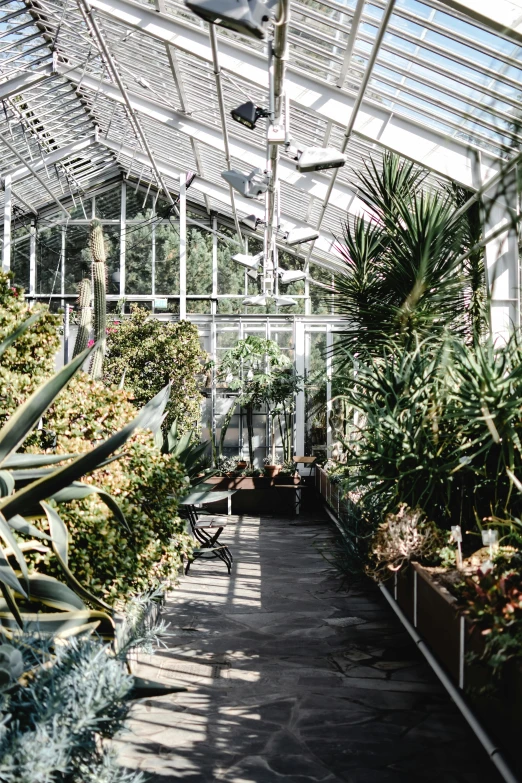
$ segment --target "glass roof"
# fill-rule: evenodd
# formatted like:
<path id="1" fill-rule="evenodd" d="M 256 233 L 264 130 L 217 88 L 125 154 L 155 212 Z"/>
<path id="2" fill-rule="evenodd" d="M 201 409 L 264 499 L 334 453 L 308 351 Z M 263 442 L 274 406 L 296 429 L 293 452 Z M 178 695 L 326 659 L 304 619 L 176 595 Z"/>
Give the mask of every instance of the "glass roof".
<path id="1" fill-rule="evenodd" d="M 189 12 L 181 0 L 34 0 L 0 1 L 0 71 L 2 176 L 12 172 L 14 204 L 20 209 L 33 211 L 122 174 L 132 181 L 177 193 L 181 171 L 198 172 L 188 197 L 205 209 L 231 217 L 230 193 L 220 173 L 227 168 L 220 110 L 220 89 L 214 71 L 208 25 Z M 370 158 L 378 160 L 384 149 L 393 149 L 428 168 L 432 185 L 451 178 L 473 191 L 521 146 L 520 99 L 522 92 L 522 33 L 474 13 L 472 2 L 396 0 L 374 63 L 370 61 L 387 2 L 383 0 L 291 0 L 286 78 L 292 136 L 305 145 L 341 147 L 347 123 L 366 74 L 369 78 L 347 149 L 347 165 L 340 170 L 329 195 L 330 171 L 300 176 L 284 151 L 279 163 L 281 220 L 288 225 L 320 225 L 320 237 L 313 249 L 314 260 L 336 266 L 335 240 L 343 221 L 361 213 L 356 174 Z M 252 131 L 231 120 L 229 111 L 246 100 L 267 106 L 266 43 L 218 28 L 217 35 L 231 167 L 246 171 L 262 165 L 267 153 L 264 122 Z M 263 206 L 235 199 L 239 218 Z M 499 0 L 494 7 L 498 16 L 516 4 Z"/>

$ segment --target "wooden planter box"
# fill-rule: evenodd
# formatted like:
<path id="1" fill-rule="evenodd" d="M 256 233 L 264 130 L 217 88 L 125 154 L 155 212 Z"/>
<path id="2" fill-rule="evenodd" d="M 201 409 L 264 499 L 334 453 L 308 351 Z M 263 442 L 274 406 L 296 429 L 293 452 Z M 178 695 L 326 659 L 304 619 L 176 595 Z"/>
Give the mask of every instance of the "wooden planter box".
<path id="1" fill-rule="evenodd" d="M 506 667 L 505 673 L 495 693 L 479 694 L 479 689 L 491 683 L 491 669 L 480 662 L 470 662 L 468 656 L 469 652 L 481 656 L 484 650 L 484 639 L 480 633 L 458 609 L 456 600 L 446 589 L 435 582 L 426 568 L 414 562 L 386 583 L 387 588 L 411 623 L 453 680 L 454 684 L 465 691 L 467 699 L 491 736 L 502 748 L 516 773 L 522 776 L 522 761 L 517 753 L 518 741 L 522 728 L 522 666 L 514 662 Z"/>
<path id="2" fill-rule="evenodd" d="M 237 490 L 231 498 L 231 514 L 248 514 L 257 516 L 263 514 L 292 516 L 295 512 L 296 489 L 291 488 L 299 486 L 302 494 L 307 489 L 300 482 L 299 477 L 283 476 L 279 475 L 273 478 L 232 476 L 219 477 L 215 476 L 205 480 L 205 484 L 213 484 L 216 491 L 227 490 Z M 212 509 L 219 513 L 227 513 L 227 500 L 212 504 Z"/>

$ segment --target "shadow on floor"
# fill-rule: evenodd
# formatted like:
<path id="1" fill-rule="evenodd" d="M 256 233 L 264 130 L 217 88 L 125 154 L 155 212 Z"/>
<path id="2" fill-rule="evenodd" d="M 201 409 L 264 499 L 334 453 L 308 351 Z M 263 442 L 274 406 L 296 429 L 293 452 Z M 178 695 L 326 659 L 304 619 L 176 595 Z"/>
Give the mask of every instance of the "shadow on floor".
<path id="1" fill-rule="evenodd" d="M 193 783 L 312 783 L 419 783 L 497 783 L 500 779 L 485 753 L 376 588 L 370 583 L 346 590 L 319 550 L 330 547 L 333 531 L 319 513 L 295 519 L 232 517 L 224 539 L 230 546 L 236 559 L 230 579 L 222 563 L 196 563 L 168 600 L 165 616 L 173 632 L 166 650 L 141 660 L 140 675 L 187 686 L 188 692 L 135 704 L 129 730 L 119 742 L 122 764 L 148 772 L 152 783 L 184 780 Z"/>

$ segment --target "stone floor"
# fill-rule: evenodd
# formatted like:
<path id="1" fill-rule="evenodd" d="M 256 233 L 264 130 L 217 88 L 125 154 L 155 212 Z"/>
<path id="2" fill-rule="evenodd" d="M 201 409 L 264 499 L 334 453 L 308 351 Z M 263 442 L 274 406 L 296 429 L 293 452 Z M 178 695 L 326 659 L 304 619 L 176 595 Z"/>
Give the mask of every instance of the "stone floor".
<path id="1" fill-rule="evenodd" d="M 173 632 L 166 649 L 142 660 L 139 674 L 152 679 L 185 684 L 187 692 L 135 704 L 129 729 L 120 742 L 121 762 L 151 774 L 150 783 L 184 780 L 193 783 L 311 783 L 404 783 L 426 781 L 442 783 L 498 783 L 499 779 L 489 759 L 376 588 L 369 584 L 346 590 L 321 553 L 331 542 L 332 527 L 318 515 L 297 520 L 264 518 L 231 517 L 226 538 L 236 559 L 230 579 L 222 564 L 196 563 L 169 599 L 165 614 Z"/>

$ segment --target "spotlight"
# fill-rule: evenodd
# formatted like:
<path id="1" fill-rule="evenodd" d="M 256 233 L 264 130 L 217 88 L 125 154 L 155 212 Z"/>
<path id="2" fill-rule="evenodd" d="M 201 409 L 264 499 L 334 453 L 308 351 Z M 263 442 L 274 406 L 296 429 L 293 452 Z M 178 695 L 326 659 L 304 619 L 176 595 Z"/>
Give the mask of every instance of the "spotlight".
<path id="1" fill-rule="evenodd" d="M 297 305 L 297 301 L 291 297 L 287 296 L 281 296 L 275 295 L 273 298 L 274 303 L 278 306 L 281 307 L 289 306 L 293 306 Z"/>
<path id="2" fill-rule="evenodd" d="M 270 301 L 270 296 L 266 294 L 257 295 L 245 298 L 243 301 L 243 305 L 256 306 L 264 306 Z"/>
<path id="3" fill-rule="evenodd" d="M 268 24 L 274 16 L 272 9 L 272 3 L 266 3 L 261 0 L 185 0 L 185 5 L 195 14 L 206 21 L 261 40 L 265 40 Z"/>
<path id="4" fill-rule="evenodd" d="M 292 283 L 303 280 L 307 279 L 307 273 L 303 271 L 299 270 L 287 270 L 279 269 L 278 272 L 280 279 L 280 283 L 284 285 Z"/>
<path id="5" fill-rule="evenodd" d="M 291 156 L 296 162 L 296 168 L 299 172 L 303 173 L 341 167 L 345 165 L 346 160 L 346 156 L 339 151 L 329 147 L 324 148 L 320 147 L 306 147 L 302 149 L 296 148 L 291 144 L 288 151 Z"/>
<path id="6" fill-rule="evenodd" d="M 253 214 L 242 218 L 241 222 L 249 228 L 255 231 L 260 224 L 264 224 L 264 221 L 260 218 Z"/>
<path id="7" fill-rule="evenodd" d="M 221 175 L 230 185 L 242 195 L 247 198 L 255 199 L 265 193 L 269 185 L 269 177 L 260 169 L 254 169 L 248 174 L 244 174 L 235 170 L 222 171 Z"/>
<path id="8" fill-rule="evenodd" d="M 253 102 L 249 101 L 241 105 L 231 111 L 232 118 L 237 122 L 252 130 L 256 127 L 256 124 L 259 119 L 268 116 L 268 112 L 264 109 L 255 105 Z"/>
<path id="9" fill-rule="evenodd" d="M 295 245 L 315 240 L 319 237 L 319 233 L 313 228 L 305 226 L 306 227 L 292 229 L 285 233 L 284 238 L 288 245 Z"/>
<path id="10" fill-rule="evenodd" d="M 254 256 L 240 253 L 232 256 L 232 260 L 233 260 L 251 270 L 255 270 L 259 265 L 263 257 L 263 251 Z"/>

